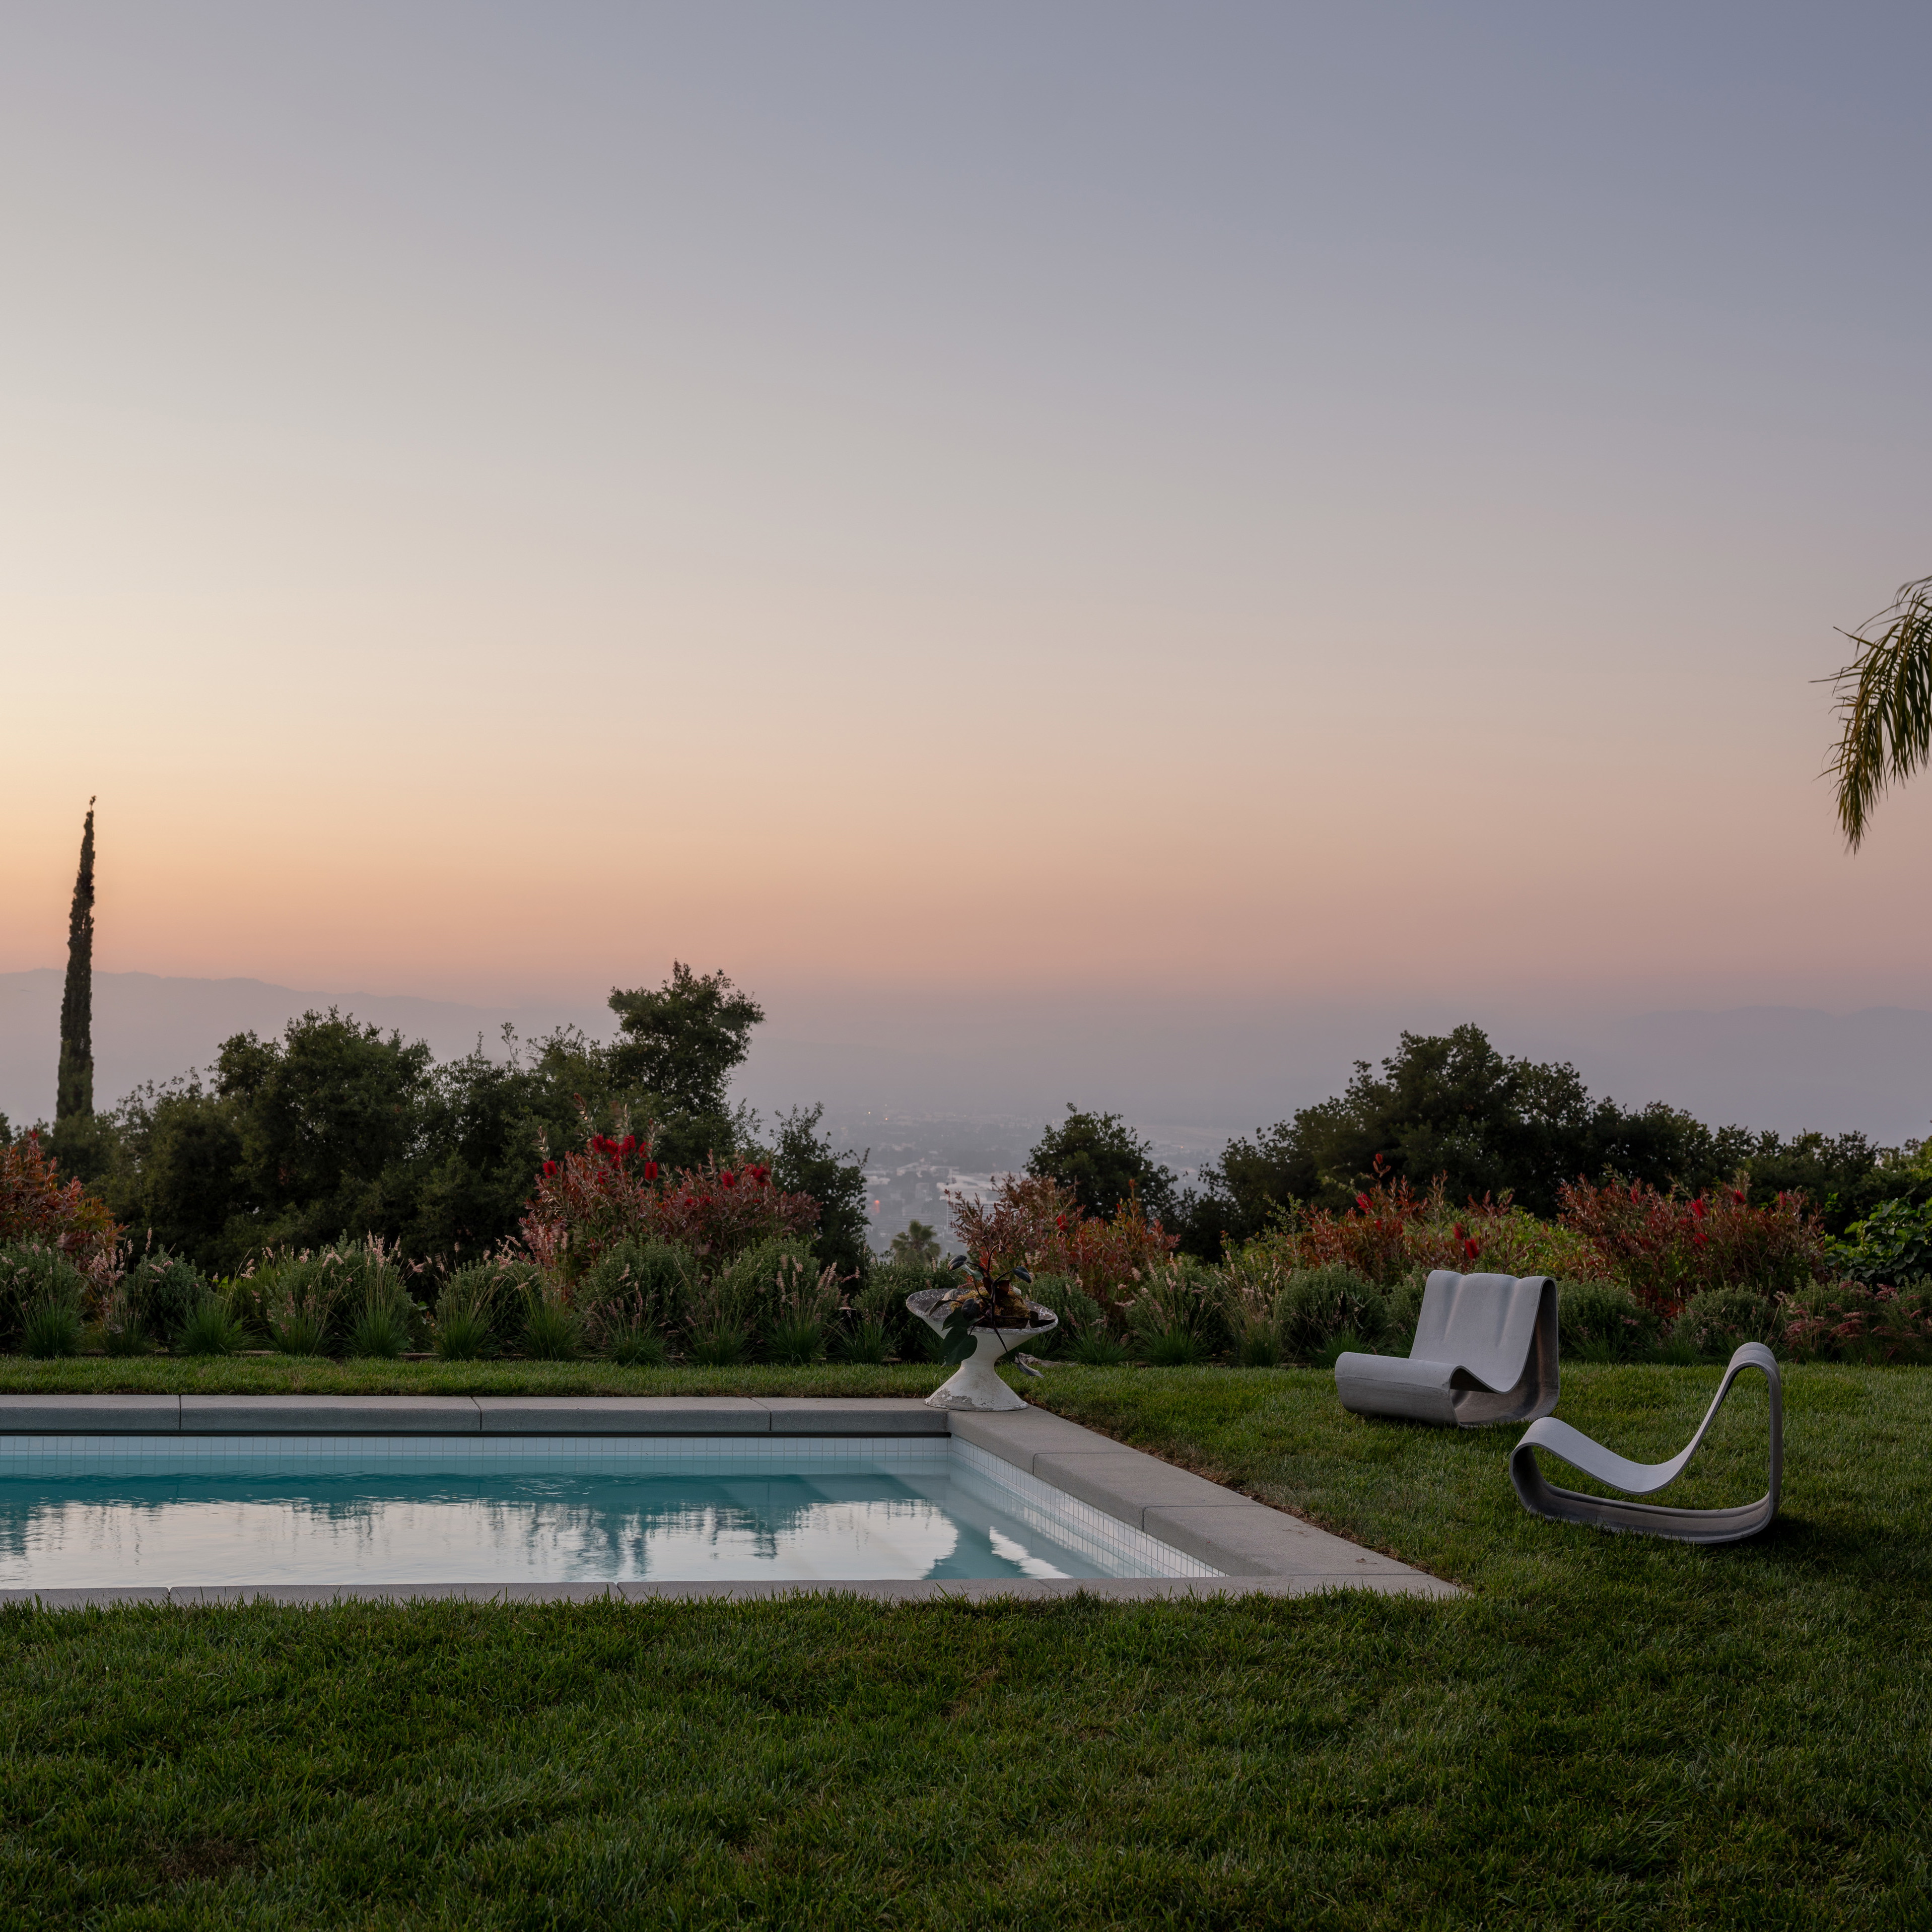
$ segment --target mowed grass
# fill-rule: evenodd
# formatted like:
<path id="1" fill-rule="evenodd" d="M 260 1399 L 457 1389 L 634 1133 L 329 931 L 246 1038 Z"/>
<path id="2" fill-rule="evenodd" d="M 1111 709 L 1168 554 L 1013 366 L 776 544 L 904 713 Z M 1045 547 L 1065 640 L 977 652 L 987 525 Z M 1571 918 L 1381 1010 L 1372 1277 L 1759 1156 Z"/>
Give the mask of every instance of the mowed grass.
<path id="1" fill-rule="evenodd" d="M 716 1370 L 686 1365 L 628 1368 L 604 1360 L 505 1360 L 464 1361 L 339 1359 L 250 1354 L 211 1358 L 153 1354 L 128 1359 L 91 1355 L 40 1360 L 0 1354 L 0 1394 L 112 1393 L 478 1395 L 572 1395 L 926 1396 L 950 1372 L 930 1364 L 871 1366 L 828 1361 L 796 1367 L 760 1364 Z"/>
<path id="2" fill-rule="evenodd" d="M 140 1925 L 1432 1926 L 1924 1925 L 1932 1775 L 1927 1461 L 1932 1371 L 1790 1370 L 1785 1514 L 1755 1543 L 1708 1552 L 1535 1521 L 1516 1504 L 1503 1466 L 1516 1429 L 1450 1432 L 1344 1416 L 1327 1376 L 1295 1371 L 1065 1370 L 1025 1386 L 1036 1400 L 1464 1583 L 1448 1604 L 1348 1595 L 1204 1604 L 875 1606 L 834 1598 L 751 1604 L 0 1613 L 0 1922 Z M 1655 1458 L 1681 1448 L 1717 1383 L 1716 1369 L 1565 1367 L 1563 1414 L 1628 1454 Z M 1742 1384 L 1678 1501 L 1739 1502 L 1762 1489 L 1762 1396 Z"/>

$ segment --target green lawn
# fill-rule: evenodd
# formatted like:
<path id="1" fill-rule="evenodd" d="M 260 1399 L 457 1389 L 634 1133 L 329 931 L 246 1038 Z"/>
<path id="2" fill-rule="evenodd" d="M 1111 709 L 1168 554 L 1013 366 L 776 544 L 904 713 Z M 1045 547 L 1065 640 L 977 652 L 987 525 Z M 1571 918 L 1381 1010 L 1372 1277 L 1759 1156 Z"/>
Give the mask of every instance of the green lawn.
<path id="1" fill-rule="evenodd" d="M 0 1923 L 908 1926 L 1925 1924 L 1932 1773 L 1927 1460 L 1932 1370 L 1790 1370 L 1785 1514 L 1759 1542 L 1711 1552 L 1536 1522 L 1517 1508 L 1503 1468 L 1514 1429 L 1462 1434 L 1344 1417 L 1326 1376 L 1292 1371 L 1066 1370 L 1026 1388 L 1048 1406 L 1464 1582 L 1469 1594 L 1448 1604 L 1358 1596 L 1203 1605 L 869 1607 L 848 1602 L 164 1612 L 0 1616 Z M 929 1388 L 932 1369 L 620 1375 L 592 1369 L 365 1365 L 308 1387 L 572 1386 L 784 1392 Z M 1563 1414 L 1628 1453 L 1650 1457 L 1680 1448 L 1718 1379 L 1711 1369 L 1565 1367 Z M 1742 1384 L 1683 1502 L 1742 1501 L 1762 1489 L 1762 1399 Z M 60 1372 L 116 1387 L 172 1366 L 78 1364 Z M 276 1364 L 195 1369 L 202 1386 L 262 1387 Z M 44 1368 L 11 1364 L 2 1386 L 43 1385 Z"/>
<path id="2" fill-rule="evenodd" d="M 124 1359 L 88 1356 L 43 1360 L 0 1354 L 0 1394 L 86 1393 L 580 1395 L 925 1396 L 950 1372 L 932 1365 L 872 1366 L 827 1363 L 795 1369 L 760 1364 L 716 1370 L 694 1367 L 625 1368 L 604 1361 L 506 1360 L 464 1362 L 292 1358 L 276 1354 L 188 1358 L 158 1355 Z"/>

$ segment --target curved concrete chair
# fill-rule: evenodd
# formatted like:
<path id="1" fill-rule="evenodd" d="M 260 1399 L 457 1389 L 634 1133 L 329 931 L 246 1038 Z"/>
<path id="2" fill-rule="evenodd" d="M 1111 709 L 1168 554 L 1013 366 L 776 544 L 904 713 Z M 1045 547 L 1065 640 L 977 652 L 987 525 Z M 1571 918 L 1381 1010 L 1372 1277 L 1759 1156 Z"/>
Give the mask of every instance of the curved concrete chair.
<path id="1" fill-rule="evenodd" d="M 1703 1544 L 1721 1544 L 1746 1538 L 1766 1528 L 1776 1514 L 1781 1488 L 1782 1452 L 1781 1383 L 1775 1359 L 1765 1345 L 1747 1342 L 1734 1352 L 1716 1395 L 1691 1442 L 1679 1455 L 1664 1463 L 1648 1466 L 1626 1460 L 1553 1417 L 1536 1421 L 1525 1432 L 1510 1457 L 1510 1475 L 1522 1504 L 1534 1514 L 1614 1530 L 1637 1532 Z M 1754 1503 L 1720 1509 L 1690 1509 L 1589 1496 L 1550 1486 L 1542 1474 L 1534 1451 L 1542 1448 L 1594 1479 L 1636 1497 L 1652 1495 L 1677 1479 L 1700 1444 L 1739 1372 L 1753 1366 L 1763 1371 L 1770 1393 L 1769 1480 L 1767 1494 Z"/>
<path id="2" fill-rule="evenodd" d="M 1546 1416 L 1556 1406 L 1559 1389 L 1557 1291 L 1553 1279 L 1436 1271 L 1429 1275 L 1414 1342 L 1408 1358 L 1345 1352 L 1334 1365 L 1336 1387 L 1342 1406 L 1354 1413 L 1382 1414 L 1467 1427 Z"/>

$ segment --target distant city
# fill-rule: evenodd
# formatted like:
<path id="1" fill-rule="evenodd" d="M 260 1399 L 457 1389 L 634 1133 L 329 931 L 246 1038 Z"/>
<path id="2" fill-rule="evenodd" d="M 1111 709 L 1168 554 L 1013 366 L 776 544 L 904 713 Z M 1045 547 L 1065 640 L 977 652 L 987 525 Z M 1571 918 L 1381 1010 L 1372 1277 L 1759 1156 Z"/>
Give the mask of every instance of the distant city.
<path id="1" fill-rule="evenodd" d="M 1029 1152 L 1048 1124 L 1045 1119 L 1014 1117 L 985 1118 L 859 1110 L 826 1118 L 836 1144 L 865 1156 L 871 1246 L 880 1252 L 915 1220 L 934 1230 L 943 1244 L 948 1244 L 951 1198 L 983 1198 L 1005 1174 L 1024 1170 Z M 1201 1165 L 1220 1149 L 1227 1136 L 1131 1124 L 1185 1187 L 1196 1182 Z"/>

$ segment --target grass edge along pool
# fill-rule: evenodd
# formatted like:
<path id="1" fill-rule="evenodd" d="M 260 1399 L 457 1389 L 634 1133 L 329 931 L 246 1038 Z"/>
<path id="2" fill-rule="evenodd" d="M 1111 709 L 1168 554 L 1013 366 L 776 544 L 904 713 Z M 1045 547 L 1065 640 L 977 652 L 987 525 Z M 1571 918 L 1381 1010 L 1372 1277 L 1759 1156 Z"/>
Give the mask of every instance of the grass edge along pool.
<path id="1" fill-rule="evenodd" d="M 0 1588 L 16 1589 L 278 1584 L 791 1582 L 1217 1576 L 1220 1572 L 956 1437 L 286 1436 L 283 1436 L 25 1435 L 0 1439 Z"/>

